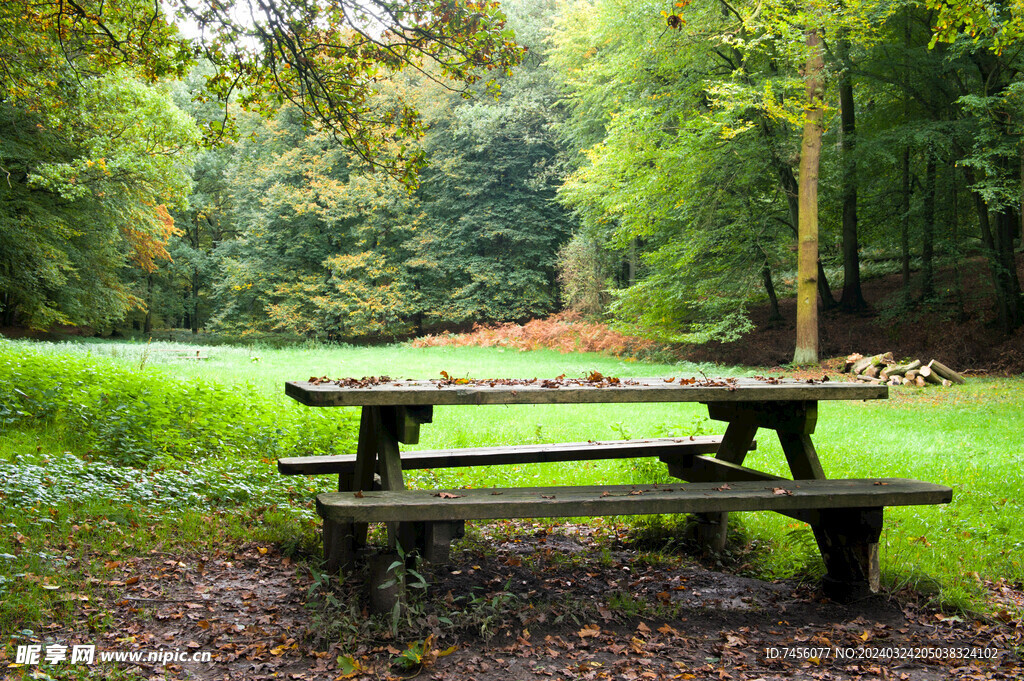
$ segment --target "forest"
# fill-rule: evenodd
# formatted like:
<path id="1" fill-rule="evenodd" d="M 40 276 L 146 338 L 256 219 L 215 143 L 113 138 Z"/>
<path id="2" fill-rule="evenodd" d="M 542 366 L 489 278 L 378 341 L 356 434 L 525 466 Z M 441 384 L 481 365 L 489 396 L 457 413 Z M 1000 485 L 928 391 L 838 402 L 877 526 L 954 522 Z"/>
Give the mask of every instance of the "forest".
<path id="1" fill-rule="evenodd" d="M 796 294 L 799 280 L 817 287 L 818 307 L 859 314 L 867 308 L 860 282 L 880 274 L 901 275 L 901 293 L 885 303 L 887 314 L 931 308 L 954 320 L 974 296 L 987 300 L 991 322 L 1007 335 L 1024 323 L 1015 250 L 1022 241 L 1022 58 L 1017 17 L 1000 5 L 874 0 L 834 3 L 551 0 L 492 3 L 381 3 L 399 28 L 366 38 L 375 16 L 344 15 L 349 27 L 334 28 L 345 57 L 289 42 L 309 8 L 286 3 L 262 25 L 216 16 L 216 6 L 175 5 L 178 22 L 139 3 L 69 5 L 59 0 L 33 5 L 15 1 L 0 8 L 2 84 L 0 112 L 0 327 L 80 326 L 103 334 L 174 327 L 244 335 L 255 332 L 353 342 L 391 339 L 490 322 L 520 321 L 569 310 L 669 341 L 732 340 L 751 327 L 750 310 Z M 808 242 L 803 220 L 813 221 L 817 241 L 806 277 L 796 262 Z M 969 289 L 960 272 L 968 261 L 984 262 L 984 287 Z M 328 13 L 297 34 L 313 41 Z M 344 4 L 324 3 L 323 11 L 345 11 Z M 815 184 L 806 203 L 802 182 Z"/>

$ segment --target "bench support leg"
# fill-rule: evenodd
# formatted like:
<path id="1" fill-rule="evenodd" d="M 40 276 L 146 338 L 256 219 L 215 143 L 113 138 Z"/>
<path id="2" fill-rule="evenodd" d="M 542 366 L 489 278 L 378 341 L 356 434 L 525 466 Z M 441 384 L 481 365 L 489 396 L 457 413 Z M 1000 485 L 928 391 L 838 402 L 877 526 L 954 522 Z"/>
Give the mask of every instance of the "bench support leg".
<path id="1" fill-rule="evenodd" d="M 325 518 L 323 522 L 323 534 L 324 556 L 327 571 L 332 574 L 341 571 L 350 571 L 354 566 L 354 559 L 355 555 L 354 538 L 355 533 L 353 523 L 341 523 Z"/>
<path id="2" fill-rule="evenodd" d="M 813 526 L 814 532 L 827 572 L 823 585 L 826 595 L 834 600 L 850 602 L 879 591 L 880 577 L 878 547 L 883 521 L 883 508 L 866 508 L 862 509 L 821 510 L 821 521 Z"/>
<path id="3" fill-rule="evenodd" d="M 431 563 L 440 564 L 448 562 L 451 542 L 456 539 L 464 536 L 465 522 L 461 520 L 451 521 L 409 522 L 396 523 L 396 531 L 393 535 L 397 542 L 407 554 L 415 551 L 426 561 Z"/>
<path id="4" fill-rule="evenodd" d="M 361 412 L 361 417 L 357 448 L 357 456 L 353 480 L 347 483 L 348 489 L 352 491 L 368 490 L 373 488 L 377 458 L 378 444 L 378 431 L 381 418 L 379 407 L 371 406 L 363 406 Z M 354 543 L 359 546 L 366 546 L 368 527 L 367 523 L 358 523 L 353 526 Z M 346 491 L 341 489 L 341 485 L 346 483 L 343 479 L 339 479 L 339 491 Z"/>
<path id="5" fill-rule="evenodd" d="M 452 521 L 448 522 L 425 522 L 422 552 L 424 559 L 429 562 L 439 564 L 448 562 L 450 554 L 450 545 L 453 540 L 464 536 L 465 521 Z"/>
<path id="6" fill-rule="evenodd" d="M 337 522 L 324 517 L 322 528 L 322 536 L 325 566 L 329 574 L 334 574 L 340 571 L 350 571 L 354 566 L 354 556 L 359 544 L 357 540 L 357 527 L 352 523 Z M 338 490 L 342 492 L 352 491 L 354 482 L 352 473 L 339 473 Z"/>
<path id="7" fill-rule="evenodd" d="M 741 413 L 730 414 L 730 421 L 716 456 L 719 460 L 738 465 L 742 464 L 756 435 L 759 425 L 753 414 Z M 727 541 L 728 513 L 710 513 L 706 514 L 697 514 L 688 538 L 711 552 L 718 553 L 724 551 Z M 710 417 L 716 418 L 716 412 L 709 407 Z"/>

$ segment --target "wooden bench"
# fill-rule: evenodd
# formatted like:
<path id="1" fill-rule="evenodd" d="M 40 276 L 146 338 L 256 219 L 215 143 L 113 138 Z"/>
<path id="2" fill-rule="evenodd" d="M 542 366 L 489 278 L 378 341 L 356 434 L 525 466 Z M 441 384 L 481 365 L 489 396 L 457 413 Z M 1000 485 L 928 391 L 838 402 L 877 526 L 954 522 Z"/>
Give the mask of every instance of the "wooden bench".
<path id="1" fill-rule="evenodd" d="M 421 470 L 443 468 L 607 460 L 652 457 L 656 456 L 664 462 L 677 465 L 690 461 L 696 456 L 717 453 L 722 441 L 722 435 L 618 441 L 592 441 L 586 442 L 406 451 L 401 456 L 401 470 Z M 292 457 L 278 459 L 278 471 L 285 475 L 314 475 L 337 474 L 339 492 L 351 491 L 356 477 L 357 454 L 326 456 Z M 464 519 L 447 519 L 451 522 L 404 527 L 405 534 L 399 541 L 409 547 L 413 545 L 426 560 L 433 562 L 442 562 L 447 559 L 451 540 L 463 535 Z M 336 527 L 330 519 L 324 518 L 324 552 L 328 570 L 332 572 L 350 565 L 356 549 L 344 528 Z M 408 434 L 404 439 L 416 441 L 416 435 Z M 751 451 L 757 447 L 753 440 L 748 446 Z M 381 518 L 364 522 L 384 522 Z"/>
<path id="2" fill-rule="evenodd" d="M 399 522 L 408 528 L 421 527 L 420 549 L 428 556 L 446 556 L 452 520 L 705 513 L 726 513 L 736 511 L 776 511 L 812 523 L 827 570 L 825 588 L 830 595 L 845 598 L 879 589 L 878 545 L 884 507 L 948 503 L 953 495 L 950 487 L 903 478 L 871 479 L 799 480 L 744 480 L 732 482 L 685 483 L 642 486 L 634 485 L 488 489 L 412 490 L 386 490 L 322 493 L 316 499 L 317 510 L 328 526 L 341 530 L 365 522 Z M 333 541 L 350 542 L 352 538 L 335 536 Z"/>

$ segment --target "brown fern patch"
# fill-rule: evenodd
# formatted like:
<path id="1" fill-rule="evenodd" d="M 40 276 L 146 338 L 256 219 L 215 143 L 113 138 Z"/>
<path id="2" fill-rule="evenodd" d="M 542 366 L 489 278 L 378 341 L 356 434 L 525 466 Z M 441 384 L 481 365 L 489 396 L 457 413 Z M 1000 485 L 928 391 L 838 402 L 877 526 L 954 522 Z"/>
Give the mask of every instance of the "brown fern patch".
<path id="1" fill-rule="evenodd" d="M 475 324 L 471 332 L 459 334 L 430 335 L 419 338 L 412 342 L 414 347 L 460 346 L 505 347 L 523 351 L 542 349 L 552 349 L 563 353 L 576 352 L 592 352 L 620 356 L 638 356 L 650 353 L 660 347 L 654 341 L 624 334 L 604 324 L 585 321 L 570 313 L 561 313 L 547 318 L 530 320 L 524 324 L 507 323 L 492 325 Z"/>

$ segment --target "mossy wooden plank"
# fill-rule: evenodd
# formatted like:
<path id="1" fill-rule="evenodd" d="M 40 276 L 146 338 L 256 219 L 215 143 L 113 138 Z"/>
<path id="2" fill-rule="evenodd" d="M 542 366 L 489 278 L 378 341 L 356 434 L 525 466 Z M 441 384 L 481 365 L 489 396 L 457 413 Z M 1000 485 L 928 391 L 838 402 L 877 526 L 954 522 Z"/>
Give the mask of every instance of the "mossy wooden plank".
<path id="1" fill-rule="evenodd" d="M 668 466 L 670 475 L 688 482 L 714 482 L 720 486 L 723 482 L 751 481 L 770 482 L 787 480 L 779 476 L 759 471 L 709 456 L 699 455 L 677 461 L 662 459 Z M 807 523 L 816 523 L 819 514 L 814 510 L 800 509 L 798 510 L 779 510 L 782 514 Z M 725 536 L 720 534 L 712 537 L 712 528 L 705 528 L 700 531 L 707 536 L 702 538 L 719 549 L 724 548 Z M 704 524 L 712 524 L 713 518 L 705 518 Z M 725 530 L 720 526 L 717 530 Z"/>
<path id="2" fill-rule="evenodd" d="M 754 379 L 738 379 L 734 383 L 682 385 L 659 378 L 630 378 L 630 384 L 601 387 L 577 385 L 554 388 L 543 387 L 544 381 L 538 381 L 529 385 L 454 385 L 425 381 L 399 381 L 359 388 L 299 381 L 286 383 L 285 388 L 287 395 L 309 406 L 420 405 L 541 404 L 688 402 L 752 402 L 885 399 L 888 395 L 887 386 L 849 383 L 809 383 L 792 380 L 771 383 Z"/>
<path id="3" fill-rule="evenodd" d="M 717 452 L 723 436 L 696 436 L 685 438 L 663 438 L 623 441 L 605 441 L 429 450 L 403 452 L 401 463 L 403 470 L 463 467 L 485 465 L 506 465 L 631 458 L 654 456 L 673 458 Z M 354 469 L 356 455 L 335 455 L 331 456 L 290 457 L 278 460 L 278 472 L 287 475 L 310 475 L 344 473 Z"/>
<path id="4" fill-rule="evenodd" d="M 351 521 L 453 520 L 662 514 L 769 510 L 778 511 L 823 508 L 866 508 L 890 506 L 949 503 L 953 491 L 948 487 L 911 479 L 872 479 L 777 481 L 741 481 L 729 483 L 698 483 L 671 485 L 632 486 L 627 485 L 570 487 L 487 489 L 370 491 L 358 493 L 324 493 L 317 496 L 317 509 L 321 516 L 340 522 Z"/>

